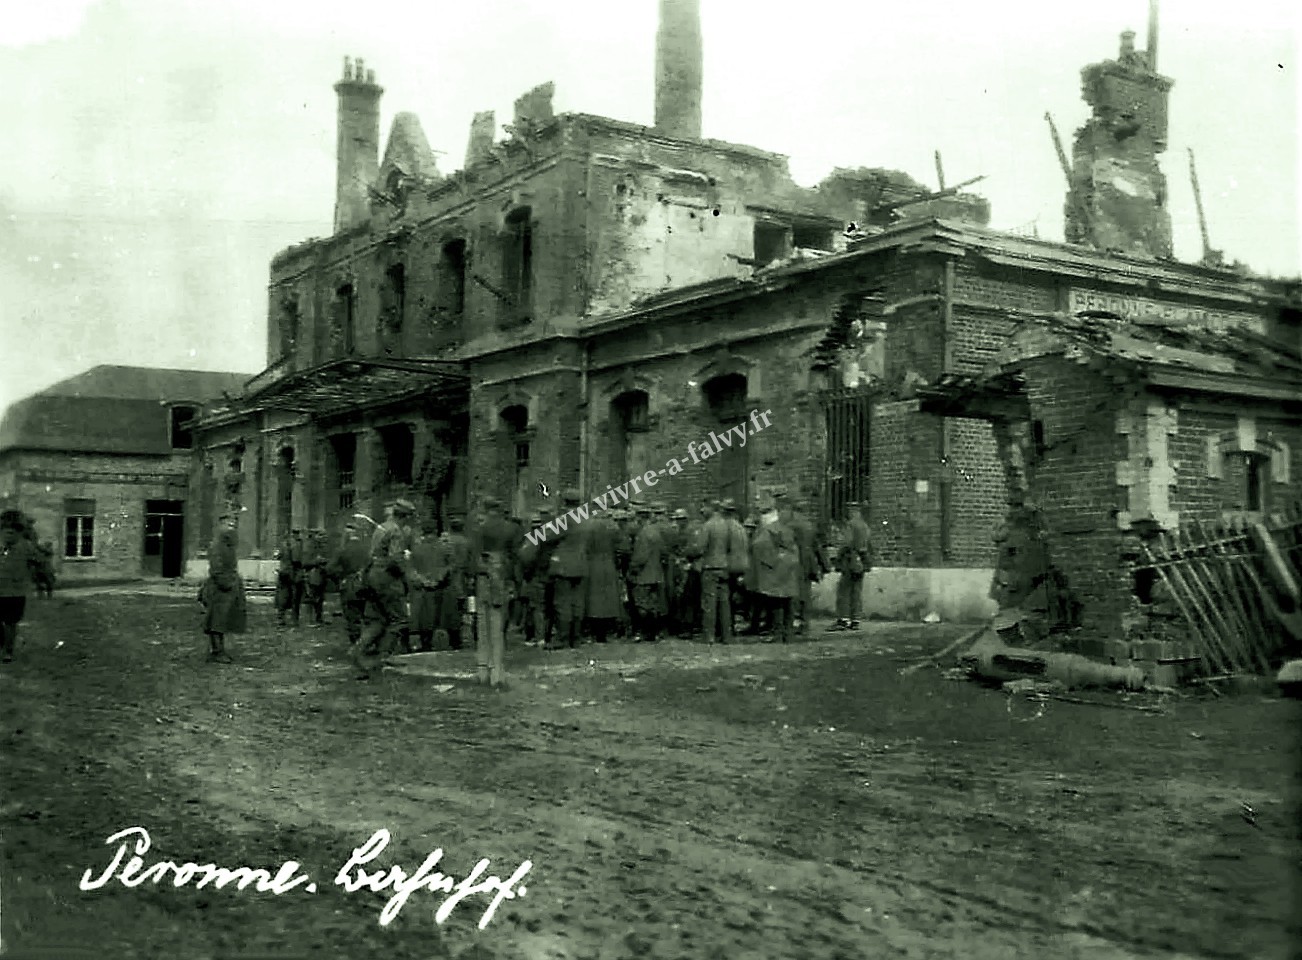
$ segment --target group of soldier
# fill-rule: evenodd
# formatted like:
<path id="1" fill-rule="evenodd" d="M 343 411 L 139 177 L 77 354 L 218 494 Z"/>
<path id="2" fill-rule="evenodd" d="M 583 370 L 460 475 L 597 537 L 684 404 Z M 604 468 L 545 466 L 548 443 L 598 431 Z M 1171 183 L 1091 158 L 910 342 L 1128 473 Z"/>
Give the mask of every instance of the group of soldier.
<path id="1" fill-rule="evenodd" d="M 452 515 L 443 531 L 433 517 L 418 523 L 414 505 L 403 498 L 389 502 L 380 525 L 359 514 L 345 526 L 342 544 L 329 552 L 323 531 L 294 531 L 280 549 L 276 607 L 279 623 L 299 625 L 302 605 L 307 605 L 314 626 L 321 623 L 326 586 L 335 583 L 358 678 L 369 678 L 385 656 L 397 650 L 461 649 L 467 637 L 474 638 L 480 682 L 503 686 L 505 634 L 518 632 L 526 644 L 557 650 L 616 638 L 653 643 L 668 635 L 727 644 L 740 632 L 782 642 L 809 631 L 811 587 L 831 568 L 840 571 L 837 629 L 857 629 L 864 573 L 872 563 L 868 531 L 855 505 L 831 559 L 813 524 L 783 492 L 762 500 L 755 515 L 742 520 L 734 500 L 707 500 L 694 519 L 684 510 L 634 500 L 625 508 L 599 512 L 556 533 L 537 534 L 546 519 L 538 513 L 529 518 L 532 537 L 499 499 L 486 497 L 468 531 L 463 516 Z M 562 514 L 582 503 L 576 490 L 562 493 Z"/>

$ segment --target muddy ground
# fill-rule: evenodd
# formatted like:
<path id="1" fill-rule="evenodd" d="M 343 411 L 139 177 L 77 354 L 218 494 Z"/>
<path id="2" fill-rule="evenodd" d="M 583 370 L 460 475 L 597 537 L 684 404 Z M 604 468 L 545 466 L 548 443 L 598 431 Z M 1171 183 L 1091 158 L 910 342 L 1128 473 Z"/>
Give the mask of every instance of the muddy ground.
<path id="1" fill-rule="evenodd" d="M 439 653 L 366 684 L 351 679 L 338 627 L 276 631 L 268 605 L 252 606 L 252 633 L 232 640 L 233 666 L 205 663 L 193 597 L 100 595 L 31 600 L 16 662 L 0 667 L 3 716 L 1 927 L 7 957 L 186 958 L 783 958 L 1295 957 L 1301 949 L 1299 865 L 1302 800 L 1301 705 L 1251 694 L 1227 699 L 1096 696 L 1112 706 L 1030 702 L 924 670 L 901 678 L 901 665 L 956 638 L 956 627 L 874 624 L 861 635 L 792 645 L 598 647 L 553 654 L 512 646 L 513 689 L 489 694 L 470 684 L 471 653 Z M 484 856 L 505 876 L 530 859 L 523 897 L 503 902 L 483 931 L 476 926 L 491 897 L 472 895 L 436 924 L 445 894 L 418 889 L 387 928 L 378 919 L 391 893 L 345 892 L 333 879 L 351 852 L 382 827 L 394 840 L 371 868 L 400 864 L 413 871 L 435 847 L 446 850 L 439 867 L 459 880 Z M 154 846 L 144 859 L 271 868 L 295 858 L 318 886 L 282 894 L 155 884 L 78 889 L 84 870 L 99 876 L 114 853 L 105 838 L 132 825 L 148 829 Z M 1162 706 L 1163 713 L 1120 709 L 1119 704 Z"/>

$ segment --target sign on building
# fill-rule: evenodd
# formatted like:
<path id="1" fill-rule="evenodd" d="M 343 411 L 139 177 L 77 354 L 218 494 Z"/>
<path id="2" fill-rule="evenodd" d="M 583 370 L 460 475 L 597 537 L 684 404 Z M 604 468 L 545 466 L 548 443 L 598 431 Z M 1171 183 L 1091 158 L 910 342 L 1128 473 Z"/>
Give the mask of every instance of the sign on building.
<path id="1" fill-rule="evenodd" d="M 1222 330 L 1232 326 L 1240 326 L 1264 333 L 1264 318 L 1250 313 L 1212 310 L 1197 306 L 1158 301 L 1150 298 L 1072 288 L 1069 292 L 1068 311 L 1073 314 L 1085 311 L 1104 311 L 1116 314 L 1126 320 L 1156 319 L 1177 323 L 1186 323 Z"/>

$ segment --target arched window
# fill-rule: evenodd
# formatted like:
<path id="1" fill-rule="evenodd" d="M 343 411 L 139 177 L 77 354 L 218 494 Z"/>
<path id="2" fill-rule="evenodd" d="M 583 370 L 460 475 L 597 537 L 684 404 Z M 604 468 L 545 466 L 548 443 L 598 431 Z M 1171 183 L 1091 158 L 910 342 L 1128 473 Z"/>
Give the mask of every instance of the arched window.
<path id="1" fill-rule="evenodd" d="M 505 291 L 509 299 L 507 320 L 512 323 L 528 322 L 532 318 L 533 260 L 532 209 L 523 205 L 510 212 L 505 219 L 505 235 L 503 245 L 503 278 Z"/>
<path id="2" fill-rule="evenodd" d="M 611 427 L 613 483 L 620 483 L 632 475 L 639 474 L 646 469 L 645 435 L 650 430 L 649 407 L 649 396 L 644 390 L 626 390 L 611 401 Z"/>

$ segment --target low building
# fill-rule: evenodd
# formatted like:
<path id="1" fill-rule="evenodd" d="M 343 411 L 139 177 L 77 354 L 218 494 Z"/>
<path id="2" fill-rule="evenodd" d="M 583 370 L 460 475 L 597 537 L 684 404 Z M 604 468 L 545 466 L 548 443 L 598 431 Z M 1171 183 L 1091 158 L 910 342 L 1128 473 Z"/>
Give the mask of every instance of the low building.
<path id="1" fill-rule="evenodd" d="M 104 365 L 60 382 L 13 404 L 0 421 L 0 504 L 16 506 L 34 519 L 39 540 L 52 543 L 58 577 L 63 584 L 149 577 L 179 577 L 183 571 L 186 528 L 212 522 L 188 495 L 188 484 L 194 441 L 192 426 L 206 403 L 241 392 L 248 374 Z"/>

